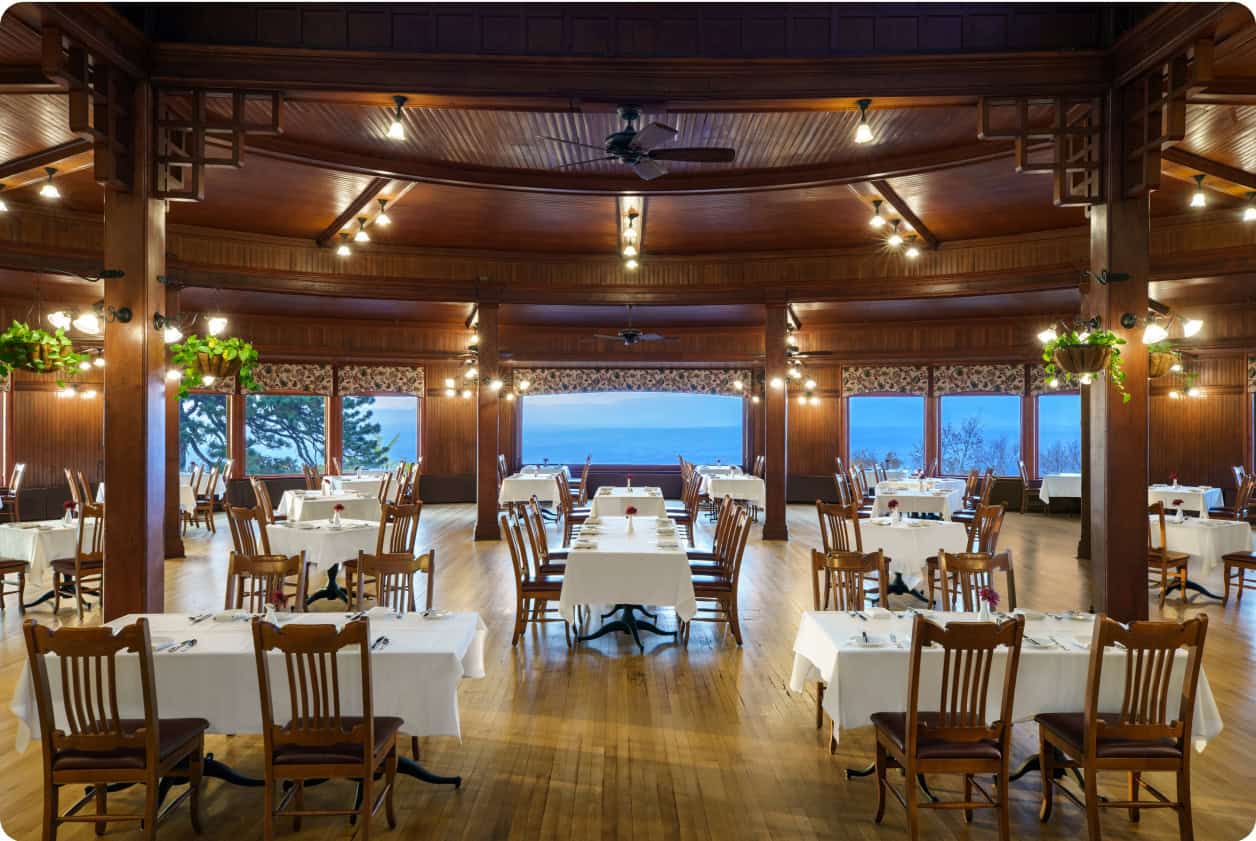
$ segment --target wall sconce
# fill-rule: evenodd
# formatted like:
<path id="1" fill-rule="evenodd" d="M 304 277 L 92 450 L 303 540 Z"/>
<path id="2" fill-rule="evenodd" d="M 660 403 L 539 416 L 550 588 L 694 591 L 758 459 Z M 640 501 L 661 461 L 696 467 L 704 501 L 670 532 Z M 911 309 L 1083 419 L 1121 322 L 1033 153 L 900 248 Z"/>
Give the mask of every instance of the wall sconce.
<path id="1" fill-rule="evenodd" d="M 155 330 L 163 334 L 164 341 L 168 344 L 180 341 L 184 335 L 184 331 L 190 329 L 200 318 L 200 313 L 182 313 L 177 316 L 164 315 L 159 311 L 154 313 L 153 320 L 153 326 Z M 228 326 L 228 319 L 220 315 L 206 317 L 206 329 L 210 336 L 220 335 Z"/>
<path id="2" fill-rule="evenodd" d="M 127 307 L 116 308 L 111 306 L 106 307 L 102 299 L 95 302 L 89 309 L 73 313 L 58 309 L 47 316 L 49 322 L 55 328 L 61 330 L 73 329 L 93 335 L 100 335 L 103 331 L 103 324 L 109 322 L 128 323 L 132 318 L 132 310 Z"/>

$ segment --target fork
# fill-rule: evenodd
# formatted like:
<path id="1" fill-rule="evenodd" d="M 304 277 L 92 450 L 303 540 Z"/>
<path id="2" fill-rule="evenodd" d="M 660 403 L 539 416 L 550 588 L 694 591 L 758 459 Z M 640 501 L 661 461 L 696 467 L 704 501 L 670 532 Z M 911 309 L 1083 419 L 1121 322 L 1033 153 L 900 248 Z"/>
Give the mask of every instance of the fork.
<path id="1" fill-rule="evenodd" d="M 371 646 L 371 650 L 376 651 L 380 650 L 388 646 L 389 642 L 389 638 L 386 636 L 380 636 Z"/>

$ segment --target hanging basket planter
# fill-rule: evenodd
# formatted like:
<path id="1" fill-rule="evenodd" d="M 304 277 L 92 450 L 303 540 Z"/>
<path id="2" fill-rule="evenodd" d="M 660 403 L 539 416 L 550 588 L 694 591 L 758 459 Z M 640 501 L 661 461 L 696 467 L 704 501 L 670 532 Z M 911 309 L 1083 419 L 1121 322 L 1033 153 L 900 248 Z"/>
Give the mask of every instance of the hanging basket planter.
<path id="1" fill-rule="evenodd" d="M 1149 367 L 1148 376 L 1153 379 L 1165 376 L 1171 371 L 1173 365 L 1177 362 L 1177 358 L 1176 354 L 1169 352 L 1153 352 L 1149 354 Z"/>
<path id="2" fill-rule="evenodd" d="M 52 333 L 15 321 L 0 336 L 0 374 L 9 374 L 14 368 L 38 374 L 56 373 L 60 374 L 74 370 L 89 357 L 74 350 L 71 342 L 60 329 Z"/>
<path id="3" fill-rule="evenodd" d="M 202 351 L 197 353 L 196 372 L 199 376 L 211 376 L 216 379 L 220 379 L 234 376 L 239 373 L 241 366 L 241 360 L 237 357 L 233 359 L 228 359 L 223 356 Z"/>
<path id="4" fill-rule="evenodd" d="M 193 389 L 209 386 L 226 378 L 235 377 L 239 387 L 246 391 L 258 390 L 252 373 L 258 361 L 258 354 L 251 344 L 235 337 L 203 337 L 193 334 L 185 337 L 183 341 L 170 346 L 171 362 L 183 371 L 179 383 L 178 396 L 181 400 Z"/>
<path id="5" fill-rule="evenodd" d="M 1110 347 L 1102 345 L 1083 345 L 1063 346 L 1056 348 L 1053 354 L 1053 360 L 1056 366 L 1072 375 L 1096 375 L 1107 367 L 1112 351 Z"/>

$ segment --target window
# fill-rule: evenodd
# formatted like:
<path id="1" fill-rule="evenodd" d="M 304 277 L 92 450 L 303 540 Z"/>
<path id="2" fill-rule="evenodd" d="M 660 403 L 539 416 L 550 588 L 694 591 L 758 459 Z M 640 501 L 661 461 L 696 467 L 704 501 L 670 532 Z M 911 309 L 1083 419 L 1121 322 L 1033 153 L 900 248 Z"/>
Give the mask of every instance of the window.
<path id="1" fill-rule="evenodd" d="M 856 396 L 848 399 L 849 452 L 852 464 L 863 465 L 881 463 L 892 469 L 899 468 L 913 469 L 924 467 L 924 396 Z"/>
<path id="2" fill-rule="evenodd" d="M 249 474 L 298 474 L 305 464 L 324 465 L 326 449 L 325 424 L 325 398 L 320 396 L 294 395 L 250 394 L 245 397 L 245 425 L 246 469 Z"/>
<path id="3" fill-rule="evenodd" d="M 1078 473 L 1081 469 L 1081 403 L 1079 394 L 1046 394 L 1038 396 L 1038 472 L 1039 476 L 1053 473 Z"/>
<path id="4" fill-rule="evenodd" d="M 419 398 L 412 395 L 389 395 L 385 396 L 345 396 L 342 400 L 343 467 L 346 471 L 379 468 L 402 461 L 414 462 L 418 454 Z"/>
<path id="5" fill-rule="evenodd" d="M 993 467 L 998 476 L 1017 476 L 1020 456 L 1021 397 L 1013 395 L 945 395 L 940 398 L 940 456 L 941 472 L 946 475 L 963 475 L 973 468 L 983 472 L 988 467 Z"/>
<path id="6" fill-rule="evenodd" d="M 678 393 L 611 392 L 525 396 L 522 401 L 522 460 L 527 463 L 551 462 L 572 464 L 582 462 L 588 454 L 601 464 L 650 465 L 675 465 L 678 454 L 695 463 L 741 463 L 743 450 L 743 398 L 737 396 Z"/>
<path id="7" fill-rule="evenodd" d="M 209 466 L 222 463 L 228 457 L 228 398 L 227 394 L 192 393 L 180 401 L 179 432 L 179 472 L 189 472 L 194 463 Z"/>

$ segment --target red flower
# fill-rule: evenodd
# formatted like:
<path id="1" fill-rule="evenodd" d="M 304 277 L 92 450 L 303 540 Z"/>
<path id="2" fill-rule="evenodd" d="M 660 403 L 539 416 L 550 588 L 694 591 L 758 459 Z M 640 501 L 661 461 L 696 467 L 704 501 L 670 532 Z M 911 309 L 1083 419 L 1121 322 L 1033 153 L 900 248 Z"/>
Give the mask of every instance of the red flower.
<path id="1" fill-rule="evenodd" d="M 336 503 L 333 510 L 338 513 L 345 511 L 343 503 Z"/>
<path id="2" fill-rule="evenodd" d="M 1178 474 L 1175 472 L 1169 474 L 1169 478 L 1170 482 L 1177 482 L 1179 478 Z"/>
<path id="3" fill-rule="evenodd" d="M 987 602 L 993 608 L 997 608 L 1000 597 L 996 590 L 990 587 L 981 587 L 978 593 L 979 598 Z"/>
<path id="4" fill-rule="evenodd" d="M 73 500 L 65 500 L 63 503 L 63 508 L 66 510 L 73 510 L 76 506 Z"/>
<path id="5" fill-rule="evenodd" d="M 1176 499 L 1172 501 L 1172 507 L 1176 508 L 1180 507 L 1184 504 L 1184 500 L 1180 499 Z"/>
<path id="6" fill-rule="evenodd" d="M 631 483 L 632 478 L 631 474 L 626 475 L 626 477 L 627 483 Z"/>
<path id="7" fill-rule="evenodd" d="M 896 510 L 899 506 L 899 502 L 895 499 L 891 499 L 888 503 L 887 507 L 892 511 Z"/>
<path id="8" fill-rule="evenodd" d="M 277 608 L 281 608 L 286 606 L 286 595 L 281 591 L 275 591 L 270 594 L 267 602 Z"/>
<path id="9" fill-rule="evenodd" d="M 636 515 L 638 513 L 638 509 L 634 506 L 629 505 L 625 510 L 625 514 L 628 516 Z"/>

